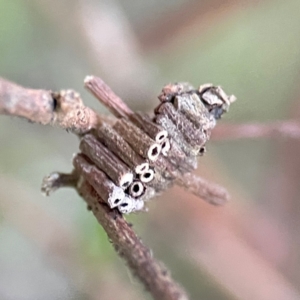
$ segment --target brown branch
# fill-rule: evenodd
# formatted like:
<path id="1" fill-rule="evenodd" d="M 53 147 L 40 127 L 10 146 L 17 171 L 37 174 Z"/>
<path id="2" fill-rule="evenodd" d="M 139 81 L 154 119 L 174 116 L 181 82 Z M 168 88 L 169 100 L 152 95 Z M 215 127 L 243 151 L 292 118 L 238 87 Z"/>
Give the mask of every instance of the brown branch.
<path id="1" fill-rule="evenodd" d="M 84 177 L 87 181 L 95 190 L 109 206 L 110 208 L 114 208 L 118 206 L 118 205 L 122 203 L 125 197 L 125 193 L 121 187 L 117 186 L 110 180 L 105 173 L 100 170 L 94 165 L 87 161 L 86 157 L 81 154 L 77 154 L 73 159 L 73 164 L 77 173 Z"/>
<path id="2" fill-rule="evenodd" d="M 130 185 L 133 180 L 133 174 L 128 166 L 126 165 L 116 156 L 107 148 L 92 135 L 87 133 L 82 139 L 80 145 L 80 150 L 101 170 L 110 177 L 113 182 L 118 186 L 123 187 L 121 188 L 126 188 Z"/>
<path id="3" fill-rule="evenodd" d="M 54 118 L 54 114 L 55 102 L 50 91 L 26 89 L 22 87 L 10 82 L 0 78 L 0 114 L 4 114 L 14 116 L 22 117 L 36 123 L 40 123 L 44 125 L 52 123 Z"/>
<path id="4" fill-rule="evenodd" d="M 161 146 L 149 137 L 144 131 L 137 127 L 132 123 L 128 120 L 124 119 L 120 119 L 115 123 L 114 128 L 128 143 L 132 147 L 136 153 L 140 154 L 143 157 L 151 161 L 155 161 L 158 157 L 161 151 Z"/>
<path id="5" fill-rule="evenodd" d="M 185 188 L 189 192 L 201 198 L 205 201 L 211 204 L 216 205 L 222 205 L 226 203 L 229 199 L 229 195 L 227 191 L 222 187 L 216 184 L 210 182 L 200 177 L 190 173 L 187 173 L 182 176 L 176 179 L 176 184 Z"/>
<path id="6" fill-rule="evenodd" d="M 284 121 L 267 124 L 258 123 L 242 124 L 223 124 L 216 127 L 212 133 L 212 139 L 216 141 L 223 140 L 237 139 L 246 138 L 255 138 L 285 136 L 285 137 L 299 139 L 300 137 L 300 122 L 295 120 L 287 120 L 289 121 Z"/>
<path id="7" fill-rule="evenodd" d="M 117 96 L 111 89 L 101 78 L 94 76 L 87 76 L 84 81 L 85 85 L 86 88 L 104 105 L 110 110 L 112 114 L 116 116 L 118 118 L 122 117 L 126 117 L 133 113 L 131 109 L 122 101 L 122 99 Z"/>
<path id="8" fill-rule="evenodd" d="M 139 112 L 135 112 L 129 116 L 130 120 L 131 121 L 142 130 L 148 134 L 150 138 L 161 144 L 165 141 L 168 135 L 167 131 L 162 128 L 158 125 L 153 122 L 149 115 Z"/>
<path id="9" fill-rule="evenodd" d="M 78 192 L 85 200 L 99 222 L 103 227 L 117 252 L 126 262 L 132 271 L 141 281 L 149 292 L 153 295 L 154 299 L 161 300 L 184 300 L 188 298 L 184 291 L 174 282 L 166 268 L 159 262 L 154 259 L 150 250 L 144 246 L 139 237 L 134 232 L 132 228 L 116 210 L 111 210 L 107 205 L 103 204 L 102 200 L 92 187 L 85 182 L 78 186 Z"/>
<path id="10" fill-rule="evenodd" d="M 176 128 L 180 128 L 181 131 L 184 137 L 184 140 L 193 148 L 197 149 L 201 147 L 205 143 L 206 139 L 203 132 L 202 127 L 201 129 L 197 129 L 193 123 L 181 113 L 177 111 L 173 105 L 171 103 L 165 102 L 160 105 L 157 109 L 157 113 L 165 116 L 170 120 L 176 125 Z"/>
<path id="11" fill-rule="evenodd" d="M 32 122 L 47 125 L 57 126 L 74 132 L 80 134 L 84 133 L 98 126 L 100 119 L 98 115 L 92 110 L 84 105 L 79 94 L 71 90 L 63 91 L 56 93 L 45 90 L 41 90 L 27 89 L 4 79 L 0 78 L 0 114 L 22 117 Z"/>
<path id="12" fill-rule="evenodd" d="M 103 144 L 131 168 L 133 168 L 137 174 L 139 174 L 145 171 L 149 168 L 149 164 L 137 153 L 133 150 L 129 144 L 124 140 L 122 136 L 117 133 L 112 127 L 107 124 L 103 124 L 96 132 L 97 136 Z"/>

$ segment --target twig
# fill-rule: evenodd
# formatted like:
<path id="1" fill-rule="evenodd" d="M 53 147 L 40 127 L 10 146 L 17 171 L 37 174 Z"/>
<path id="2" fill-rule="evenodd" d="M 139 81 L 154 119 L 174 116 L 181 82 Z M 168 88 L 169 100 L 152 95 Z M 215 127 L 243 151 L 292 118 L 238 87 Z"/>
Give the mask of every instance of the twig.
<path id="1" fill-rule="evenodd" d="M 78 93 L 71 90 L 63 91 L 56 93 L 45 90 L 26 89 L 9 81 L 0 78 L 0 114 L 4 114 L 12 116 L 16 116 L 24 118 L 32 122 L 47 125 L 57 126 L 74 132 L 80 134 L 84 133 L 93 128 L 97 127 L 100 121 L 100 117 L 92 110 L 84 105 Z"/>
<path id="2" fill-rule="evenodd" d="M 188 191 L 201 198 L 205 201 L 211 204 L 216 205 L 222 205 L 228 201 L 229 195 L 227 191 L 222 187 L 216 184 L 210 182 L 200 177 L 190 173 L 187 173 L 182 176 L 176 179 L 176 184 L 184 188 Z"/>
<path id="3" fill-rule="evenodd" d="M 36 90 L 26 89 L 13 83 L 6 80 L 0 78 L 0 113 L 8 115 L 22 117 L 36 123 L 40 123 L 44 125 L 53 123 L 54 116 L 55 102 L 50 91 L 40 90 Z"/>
<path id="4" fill-rule="evenodd" d="M 206 140 L 206 136 L 204 134 L 202 130 L 197 129 L 193 123 L 187 118 L 182 114 L 180 112 L 176 111 L 175 107 L 170 103 L 165 102 L 167 103 L 162 103 L 157 109 L 157 114 L 161 114 L 168 117 L 176 126 L 182 133 L 186 142 L 192 147 L 198 149 L 196 148 L 200 148 L 204 144 Z"/>
<path id="5" fill-rule="evenodd" d="M 159 262 L 154 259 L 150 250 L 144 246 L 131 227 L 117 211 L 109 209 L 109 207 L 104 204 L 102 200 L 92 187 L 85 182 L 78 186 L 78 192 L 85 200 L 99 222 L 103 227 L 119 255 L 125 260 L 132 271 L 141 281 L 149 292 L 158 300 L 184 300 L 188 298 L 184 291 L 174 282 L 166 268 Z"/>
<path id="6" fill-rule="evenodd" d="M 49 176 L 44 177 L 41 188 L 42 193 L 46 196 L 48 196 L 59 188 L 66 187 L 76 188 L 76 187 L 78 180 L 78 175 L 74 172 L 70 174 L 55 172 L 52 173 L 48 175 Z"/>
<path id="7" fill-rule="evenodd" d="M 81 154 L 77 154 L 73 160 L 73 164 L 77 172 L 86 178 L 87 181 L 95 190 L 110 207 L 110 208 L 114 208 L 121 204 L 125 196 L 123 189 L 116 185 L 109 179 L 105 173 L 100 170 L 94 165 L 88 162 L 85 157 Z"/>
<path id="8" fill-rule="evenodd" d="M 107 124 L 103 124 L 96 132 L 97 137 L 98 137 L 104 145 L 108 148 L 117 156 L 130 167 L 134 169 L 136 173 L 140 174 L 149 169 L 149 165 L 147 161 L 146 163 L 145 160 L 131 148 L 131 147 L 112 127 Z"/>
<path id="9" fill-rule="evenodd" d="M 120 119 L 115 123 L 114 128 L 128 143 L 134 150 L 137 153 L 143 157 L 151 161 L 155 161 L 158 157 L 161 151 L 161 146 L 153 140 L 143 131 L 128 120 L 124 119 Z"/>
<path id="10" fill-rule="evenodd" d="M 221 140 L 225 140 L 247 138 L 276 137 L 280 135 L 285 137 L 299 139 L 300 137 L 300 122 L 293 120 L 286 120 L 288 121 L 276 122 L 268 124 L 257 123 L 245 124 L 223 124 L 215 128 L 212 134 L 212 139 L 216 141 Z"/>
<path id="11" fill-rule="evenodd" d="M 177 130 L 177 126 L 170 119 L 164 115 L 156 115 L 155 118 L 156 123 L 158 124 L 166 130 L 169 134 L 172 139 L 177 142 L 183 152 L 188 156 L 195 155 L 198 153 L 198 149 L 195 149 L 191 148 L 185 140 L 183 134 L 179 131 Z"/>
<path id="12" fill-rule="evenodd" d="M 92 76 L 87 76 L 84 81 L 85 85 L 86 88 L 104 105 L 118 118 L 122 117 L 126 117 L 134 112 L 120 99 L 102 79 L 98 77 Z"/>
<path id="13" fill-rule="evenodd" d="M 92 135 L 87 133 L 82 139 L 80 145 L 80 150 L 101 170 L 110 177 L 113 182 L 117 185 L 123 188 L 127 188 L 133 180 L 133 175 L 130 169 L 117 157 L 107 148 Z"/>
<path id="14" fill-rule="evenodd" d="M 141 112 L 132 113 L 129 117 L 132 122 L 141 129 L 149 135 L 152 139 L 161 144 L 165 141 L 168 135 L 167 131 L 160 127 L 159 125 L 155 124 L 147 114 L 139 113 Z"/>

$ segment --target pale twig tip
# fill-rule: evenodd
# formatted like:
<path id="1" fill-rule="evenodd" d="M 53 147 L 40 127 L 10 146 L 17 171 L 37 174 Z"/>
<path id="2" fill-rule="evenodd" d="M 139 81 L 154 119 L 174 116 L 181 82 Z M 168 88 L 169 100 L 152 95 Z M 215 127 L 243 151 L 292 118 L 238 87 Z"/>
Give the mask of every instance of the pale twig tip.
<path id="1" fill-rule="evenodd" d="M 89 75 L 87 76 L 86 76 L 84 80 L 84 84 L 86 85 L 91 82 L 94 78 L 94 76 L 93 75 Z"/>

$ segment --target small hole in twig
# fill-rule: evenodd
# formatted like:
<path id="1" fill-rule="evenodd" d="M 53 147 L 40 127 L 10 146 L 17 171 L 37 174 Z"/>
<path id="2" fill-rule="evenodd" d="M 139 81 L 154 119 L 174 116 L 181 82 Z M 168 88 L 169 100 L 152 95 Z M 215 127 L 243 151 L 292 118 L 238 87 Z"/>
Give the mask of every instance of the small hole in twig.
<path id="1" fill-rule="evenodd" d="M 130 184 L 130 182 L 128 181 L 122 184 L 123 189 L 124 188 L 127 188 Z"/>
<path id="2" fill-rule="evenodd" d="M 140 176 L 140 179 L 141 181 L 146 183 L 152 181 L 154 177 L 154 171 L 151 169 L 150 169 L 144 173 Z"/>
<path id="3" fill-rule="evenodd" d="M 135 181 L 129 188 L 129 192 L 128 190 L 129 196 L 130 194 L 133 198 L 137 198 L 141 196 L 145 190 L 144 186 L 143 185 L 140 181 L 136 180 L 138 181 Z"/>
<path id="4" fill-rule="evenodd" d="M 145 172 L 145 171 L 149 169 L 149 165 L 146 161 L 145 163 L 143 163 L 139 165 L 135 168 L 136 173 L 141 174 Z"/>
<path id="5" fill-rule="evenodd" d="M 148 172 L 146 172 L 144 175 L 145 178 L 148 178 L 152 175 Z"/>
<path id="6" fill-rule="evenodd" d="M 121 202 L 121 201 L 122 200 L 118 198 L 117 199 L 116 198 L 114 202 L 116 206 L 117 205 Z"/>
<path id="7" fill-rule="evenodd" d="M 145 165 L 143 165 L 140 169 L 141 172 L 143 172 L 147 170 L 147 166 Z"/>
<path id="8" fill-rule="evenodd" d="M 156 141 L 159 143 L 161 143 L 167 138 L 168 134 L 166 131 L 162 131 L 164 132 L 160 132 L 156 137 Z"/>
<path id="9" fill-rule="evenodd" d="M 158 142 L 160 142 L 164 140 L 165 136 L 164 135 L 160 135 L 158 138 Z"/>
<path id="10" fill-rule="evenodd" d="M 56 109 L 58 104 L 56 99 L 54 97 L 53 100 L 53 111 L 57 110 Z"/>
<path id="11" fill-rule="evenodd" d="M 137 193 L 138 191 L 139 193 L 140 188 L 138 184 L 134 184 L 133 187 L 133 191 Z"/>
<path id="12" fill-rule="evenodd" d="M 133 180 L 133 174 L 131 173 L 127 173 L 123 175 L 120 181 L 120 184 L 123 189 L 127 188 L 132 182 Z"/>
<path id="13" fill-rule="evenodd" d="M 156 156 L 158 152 L 158 148 L 156 146 L 154 149 L 153 147 L 152 154 L 154 156 Z"/>
<path id="14" fill-rule="evenodd" d="M 151 146 L 148 152 L 148 158 L 153 161 L 156 160 L 159 155 L 161 150 L 161 146 L 159 144 L 155 144 Z"/>
<path id="15" fill-rule="evenodd" d="M 57 98 L 59 98 L 59 93 L 55 93 L 53 92 L 52 91 L 51 96 L 53 100 L 53 104 L 52 102 L 53 106 L 53 111 L 56 111 L 58 107 L 59 103 L 58 104 Z"/>
<path id="16" fill-rule="evenodd" d="M 168 156 L 167 155 L 171 147 L 170 142 L 167 138 L 162 144 L 161 151 L 164 156 Z"/>
<path id="17" fill-rule="evenodd" d="M 203 156 L 206 151 L 206 147 L 204 146 L 205 147 L 201 147 L 198 153 L 198 156 Z"/>

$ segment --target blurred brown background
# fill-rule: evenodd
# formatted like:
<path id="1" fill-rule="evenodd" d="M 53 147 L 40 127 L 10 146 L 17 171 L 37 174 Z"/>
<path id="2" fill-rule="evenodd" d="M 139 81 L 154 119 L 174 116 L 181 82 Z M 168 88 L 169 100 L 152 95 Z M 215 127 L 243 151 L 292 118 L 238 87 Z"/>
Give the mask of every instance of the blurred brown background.
<path id="1" fill-rule="evenodd" d="M 209 82 L 222 85 L 227 92 L 235 94 L 238 100 L 221 122 L 265 122 L 300 117 L 300 0 L 222 0 L 123 0 L 65 0 L 61 1 L 39 0 L 0 0 L 0 76 L 29 87 L 57 90 L 67 88 L 79 90 L 86 104 L 103 113 L 107 111 L 82 88 L 85 75 L 94 74 L 100 76 L 134 109 L 149 110 L 157 103 L 156 97 L 164 84 L 175 81 L 188 81 L 196 86 Z M 199 160 L 199 174 L 227 187 L 232 196 L 230 203 L 221 208 L 212 207 L 176 187 L 151 203 L 149 213 L 130 216 L 130 220 L 146 244 L 153 249 L 154 255 L 169 267 L 173 275 L 188 291 L 192 299 L 234 299 L 279 300 L 300 299 L 300 183 L 300 141 L 284 138 L 209 142 L 207 154 Z M 72 154 L 77 151 L 78 142 L 75 136 L 54 128 L 33 125 L 25 121 L 1 116 L 0 121 L 0 300 L 49 299 L 122 299 L 126 300 L 150 299 L 113 251 L 103 231 L 86 208 L 82 200 L 71 190 L 60 190 L 50 198 L 44 198 L 39 191 L 42 177 L 55 170 L 70 171 Z"/>

